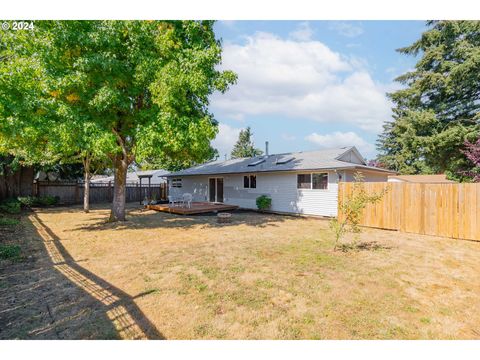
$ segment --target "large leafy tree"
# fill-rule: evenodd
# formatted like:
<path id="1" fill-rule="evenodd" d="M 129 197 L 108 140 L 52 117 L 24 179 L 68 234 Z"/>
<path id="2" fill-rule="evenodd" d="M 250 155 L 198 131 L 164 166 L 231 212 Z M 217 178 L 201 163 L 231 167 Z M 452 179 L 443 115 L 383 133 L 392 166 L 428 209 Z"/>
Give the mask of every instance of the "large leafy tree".
<path id="1" fill-rule="evenodd" d="M 139 162 L 155 160 L 160 163 L 200 162 L 212 156 L 211 142 L 217 131 L 217 124 L 208 108 L 208 96 L 216 90 L 223 92 L 237 79 L 234 73 L 228 71 L 222 72 L 215 69 L 221 60 L 221 47 L 213 32 L 213 21 L 51 21 L 36 23 L 35 40 L 35 51 L 24 56 L 37 58 L 46 79 L 43 94 L 49 94 L 45 98 L 59 106 L 54 106 L 55 116 L 62 115 L 66 124 L 74 124 L 74 129 L 88 132 L 93 129 L 93 145 L 79 142 L 80 149 L 99 149 L 97 140 L 102 144 L 101 148 L 112 161 L 114 172 L 114 195 L 110 220 L 125 220 L 125 192 L 127 168 L 134 161 Z"/>
<path id="2" fill-rule="evenodd" d="M 480 21 L 431 21 L 426 24 L 430 28 L 423 33 L 420 39 L 410 46 L 397 50 L 403 54 L 420 57 L 414 69 L 396 79 L 405 86 L 400 90 L 389 94 L 395 105 L 393 120 L 386 123 L 377 143 L 380 154 L 379 160 L 389 168 L 408 174 L 442 172 L 446 172 L 453 176 L 458 173 L 458 169 L 468 166 L 467 160 L 462 152 L 464 141 L 476 139 L 479 132 L 480 84 Z"/>
<path id="3" fill-rule="evenodd" d="M 58 123 L 49 136 L 48 146 L 53 154 L 59 154 L 62 162 L 69 164 L 82 164 L 83 169 L 84 187 L 84 199 L 83 203 L 84 211 L 88 213 L 90 209 L 90 203 L 89 199 L 90 189 L 90 182 L 92 175 L 98 172 L 102 172 L 111 166 L 111 161 L 107 155 L 115 150 L 115 144 L 112 137 L 107 133 L 100 130 L 92 118 L 84 115 L 80 112 L 77 116 L 73 116 L 68 122 L 60 113 L 57 118 Z M 65 105 L 61 101 L 57 101 L 59 110 Z M 74 105 L 71 110 L 73 115 L 78 108 Z"/>
<path id="4" fill-rule="evenodd" d="M 74 94 L 68 93 L 70 81 L 60 81 L 54 76 L 49 76 L 44 59 L 41 55 L 44 48 L 44 43 L 48 38 L 42 38 L 48 33 L 41 27 L 35 32 L 4 32 L 0 44 L 0 145 L 4 153 L 8 154 L 24 164 L 35 165 L 42 169 L 53 169 L 60 170 L 75 169 L 76 164 L 83 164 L 85 184 L 84 208 L 87 213 L 89 209 L 89 182 L 92 170 L 102 170 L 108 165 L 105 152 L 113 150 L 112 139 L 98 131 L 91 113 L 87 111 L 87 104 L 82 103 Z"/>
<path id="5" fill-rule="evenodd" d="M 252 133 L 250 127 L 245 128 L 247 129 L 242 129 L 239 134 L 239 138 L 235 144 L 231 153 L 231 158 L 236 159 L 234 158 L 253 157 L 263 154 L 262 150 L 255 147 L 252 137 Z"/>
<path id="6" fill-rule="evenodd" d="M 38 57 L 32 55 L 35 42 L 31 32 L 3 31 L 0 35 L 0 154 L 14 156 L 17 160 L 32 164 L 45 164 L 56 160 L 47 150 L 48 135 L 54 128 L 51 115 L 51 103 L 41 95 L 46 93 L 46 77 Z"/>

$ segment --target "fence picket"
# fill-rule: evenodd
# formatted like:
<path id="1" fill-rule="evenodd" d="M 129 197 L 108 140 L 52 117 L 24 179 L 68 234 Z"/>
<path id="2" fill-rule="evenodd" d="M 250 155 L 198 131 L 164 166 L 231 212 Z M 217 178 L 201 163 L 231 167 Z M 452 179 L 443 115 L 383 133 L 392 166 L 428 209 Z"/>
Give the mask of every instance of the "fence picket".
<path id="1" fill-rule="evenodd" d="M 36 185 L 37 191 L 39 195 L 44 196 L 46 195 L 59 197 L 61 204 L 78 204 L 83 202 L 84 187 L 82 183 L 68 182 L 57 182 L 39 181 Z M 148 186 L 127 185 L 126 190 L 126 202 L 142 201 L 145 197 L 145 190 L 158 200 L 167 200 L 167 183 L 163 183 L 158 185 L 152 185 L 149 190 Z M 90 203 L 94 203 L 111 202 L 113 198 L 113 183 L 104 184 L 95 184 L 90 186 Z"/>
<path id="2" fill-rule="evenodd" d="M 362 222 L 364 226 L 396 230 L 406 232 L 476 240 L 480 240 L 480 184 L 422 184 L 377 182 L 379 183 L 364 183 L 365 189 L 369 194 L 377 193 L 386 187 L 390 188 L 382 199 L 376 204 L 370 204 L 365 208 Z M 347 201 L 353 190 L 354 183 L 342 182 L 339 186 L 339 205 Z M 339 207 L 339 217 L 342 217 L 340 205 Z"/>

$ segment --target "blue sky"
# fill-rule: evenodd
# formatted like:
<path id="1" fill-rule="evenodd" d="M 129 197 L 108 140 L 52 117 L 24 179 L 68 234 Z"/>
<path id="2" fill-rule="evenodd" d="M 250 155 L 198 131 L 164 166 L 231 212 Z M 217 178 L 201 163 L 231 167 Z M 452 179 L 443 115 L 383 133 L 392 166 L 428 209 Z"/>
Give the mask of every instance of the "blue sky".
<path id="1" fill-rule="evenodd" d="M 256 145 L 263 149 L 265 140 L 269 141 L 270 153 L 277 153 L 317 149 L 338 146 L 355 145 L 368 158 L 376 157 L 375 141 L 384 121 L 391 117 L 391 104 L 384 93 L 400 88 L 399 84 L 394 82 L 395 77 L 414 67 L 416 59 L 397 53 L 395 49 L 409 45 L 419 38 L 426 29 L 424 21 L 218 21 L 215 26 L 216 38 L 221 38 L 223 45 L 223 62 L 221 68 L 234 70 L 239 76 L 238 82 L 225 94 L 214 94 L 211 99 L 211 110 L 220 124 L 219 134 L 213 143 L 222 157 L 230 152 L 240 130 L 248 126 L 252 128 Z"/>

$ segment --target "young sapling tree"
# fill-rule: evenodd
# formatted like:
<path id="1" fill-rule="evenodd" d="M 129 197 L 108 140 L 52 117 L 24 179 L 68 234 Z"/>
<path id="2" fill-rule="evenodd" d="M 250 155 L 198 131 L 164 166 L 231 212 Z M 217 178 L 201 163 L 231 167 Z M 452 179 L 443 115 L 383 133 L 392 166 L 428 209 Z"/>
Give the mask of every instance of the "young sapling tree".
<path id="1" fill-rule="evenodd" d="M 363 212 L 367 205 L 376 203 L 381 200 L 388 190 L 386 186 L 382 191 L 374 193 L 368 193 L 364 184 L 364 176 L 358 172 L 354 174 L 354 183 L 352 193 L 347 196 L 342 202 L 339 207 L 340 213 L 338 217 L 332 219 L 329 225 L 335 236 L 334 251 L 336 251 L 341 241 L 347 233 L 352 233 L 357 234 L 361 232 L 361 228 L 360 226 L 363 214 Z"/>

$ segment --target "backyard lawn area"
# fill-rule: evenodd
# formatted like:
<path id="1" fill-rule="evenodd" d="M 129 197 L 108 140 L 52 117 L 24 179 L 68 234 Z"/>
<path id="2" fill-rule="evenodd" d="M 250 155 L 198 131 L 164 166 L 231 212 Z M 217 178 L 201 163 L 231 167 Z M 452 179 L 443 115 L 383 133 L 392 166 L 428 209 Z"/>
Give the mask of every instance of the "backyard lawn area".
<path id="1" fill-rule="evenodd" d="M 244 212 L 234 212 L 231 224 L 217 224 L 215 215 L 183 216 L 144 210 L 129 204 L 128 221 L 122 224 L 104 223 L 108 216 L 108 206 L 94 206 L 89 214 L 83 213 L 80 207 L 57 207 L 25 213 L 15 230 L 0 232 L 6 241 L 16 242 L 22 247 L 22 259 L 14 262 L 0 261 L 0 338 L 69 338 L 268 339 L 480 339 L 480 243 L 476 242 L 369 229 L 360 234 L 357 248 L 346 252 L 333 250 L 333 239 L 326 220 Z"/>

